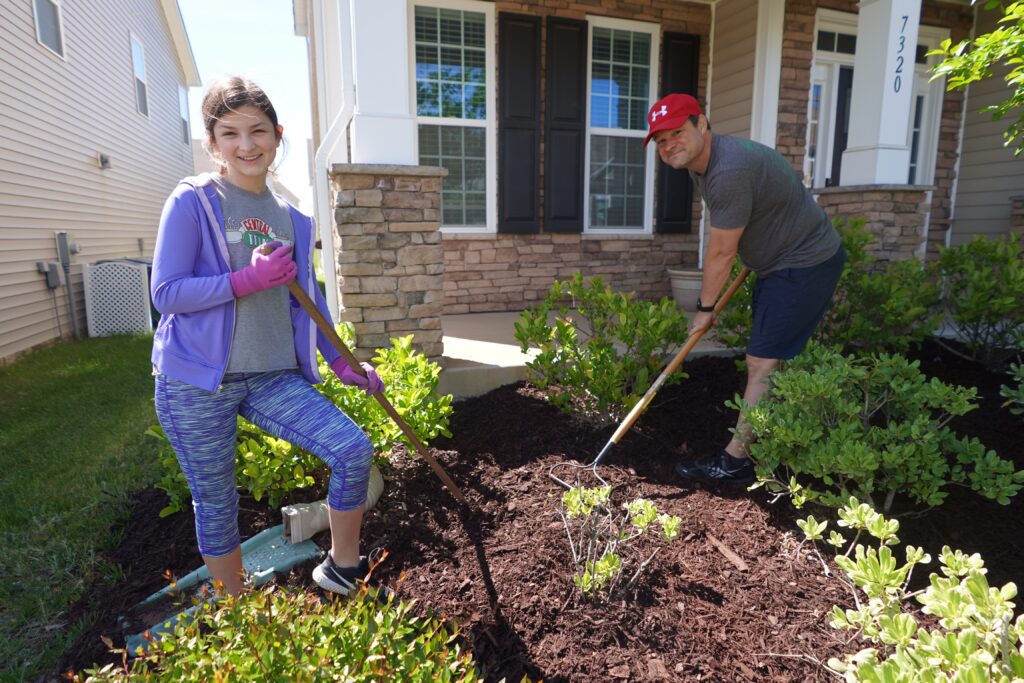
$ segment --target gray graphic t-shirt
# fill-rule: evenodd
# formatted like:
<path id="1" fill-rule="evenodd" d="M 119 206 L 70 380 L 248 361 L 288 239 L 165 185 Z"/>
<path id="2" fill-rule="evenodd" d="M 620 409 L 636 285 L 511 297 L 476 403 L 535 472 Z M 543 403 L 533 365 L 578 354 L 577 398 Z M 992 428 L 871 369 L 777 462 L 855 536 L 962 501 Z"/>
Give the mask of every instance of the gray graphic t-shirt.
<path id="1" fill-rule="evenodd" d="M 830 221 L 788 162 L 772 148 L 746 139 L 716 134 L 712 138 L 711 156 L 704 175 L 690 172 L 698 191 L 708 207 L 711 226 L 722 229 L 746 228 L 738 244 L 738 253 L 744 264 L 762 276 L 781 269 L 810 267 L 824 262 L 837 253 L 841 240 Z"/>
<path id="2" fill-rule="evenodd" d="M 235 323 L 227 372 L 260 372 L 297 368 L 287 287 L 277 286 L 236 300 Z M 233 272 L 250 265 L 253 250 L 264 243 L 277 240 L 286 246 L 294 243 L 294 230 L 289 212 L 268 189 L 261 193 L 252 193 L 233 185 L 220 176 L 214 175 L 214 183 L 225 221 L 226 237 Z"/>

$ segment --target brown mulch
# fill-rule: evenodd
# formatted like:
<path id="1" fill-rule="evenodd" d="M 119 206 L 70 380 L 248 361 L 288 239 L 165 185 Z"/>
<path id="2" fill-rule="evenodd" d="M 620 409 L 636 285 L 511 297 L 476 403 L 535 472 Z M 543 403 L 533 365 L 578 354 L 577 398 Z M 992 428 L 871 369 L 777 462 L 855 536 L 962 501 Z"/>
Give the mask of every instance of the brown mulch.
<path id="1" fill-rule="evenodd" d="M 535 388 L 519 383 L 458 403 L 451 423 L 452 439 L 438 439 L 433 452 L 473 504 L 463 510 L 419 459 L 396 458 L 382 500 L 367 515 L 364 527 L 365 546 L 382 546 L 390 552 L 381 576 L 398 587 L 400 596 L 462 625 L 463 637 L 490 681 L 518 682 L 524 674 L 544 681 L 831 681 L 822 667 L 827 658 L 858 649 L 827 624 L 832 605 L 850 605 L 851 594 L 802 551 L 793 519 L 816 511 L 793 512 L 784 501 L 771 506 L 763 493 L 682 485 L 671 468 L 675 460 L 720 448 L 736 416 L 722 404 L 741 389 L 743 380 L 732 359 L 700 358 L 684 364 L 690 379 L 664 389 L 599 469 L 621 499 L 650 498 L 660 510 L 683 518 L 681 539 L 663 548 L 626 599 L 604 604 L 583 603 L 573 591 L 568 543 L 556 509 L 563 488 L 548 476 L 551 466 L 570 460 L 590 462 L 607 441 L 615 425 L 597 431 L 557 412 Z M 69 622 L 88 615 L 93 622 L 61 663 L 62 672 L 112 660 L 99 636 L 123 637 L 116 618 L 165 583 L 165 569 L 179 576 L 199 566 L 190 511 L 161 519 L 156 515 L 165 502 L 161 491 L 140 492 L 121 544 L 111 555 L 125 568 L 126 578 L 120 585 L 95 585 L 69 615 Z M 1024 521 L 1024 498 L 1004 507 L 957 489 L 943 507 L 921 518 L 903 520 L 900 537 L 936 555 L 944 543 L 984 556 L 993 586 L 1024 579 L 1024 549 L 1013 537 Z M 1024 420 L 1000 407 L 999 387 L 1007 378 L 959 360 L 929 342 L 917 355 L 926 374 L 980 389 L 980 409 L 952 423 L 1024 468 Z M 279 513 L 246 499 L 241 522 L 245 537 L 280 521 Z M 313 589 L 310 565 L 298 568 L 284 580 Z M 325 532 L 315 538 L 325 548 L 330 542 Z"/>

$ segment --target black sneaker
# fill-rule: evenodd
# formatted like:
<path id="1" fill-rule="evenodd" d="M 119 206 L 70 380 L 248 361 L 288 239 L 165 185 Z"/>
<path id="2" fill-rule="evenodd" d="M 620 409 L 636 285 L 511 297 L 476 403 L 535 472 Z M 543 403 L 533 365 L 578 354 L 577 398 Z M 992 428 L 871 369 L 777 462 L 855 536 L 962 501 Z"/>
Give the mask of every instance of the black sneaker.
<path id="1" fill-rule="evenodd" d="M 375 590 L 377 599 L 384 600 L 393 595 L 393 591 L 373 577 L 372 572 L 377 563 L 371 566 L 368 556 L 361 556 L 359 564 L 353 567 L 338 567 L 328 551 L 326 558 L 313 570 L 313 579 L 318 586 L 325 590 L 343 595 L 347 595 L 358 591 L 363 585 Z"/>
<path id="2" fill-rule="evenodd" d="M 755 472 L 753 464 L 748 458 L 735 458 L 724 451 L 692 461 L 680 461 L 675 466 L 675 471 L 683 478 L 695 481 L 711 483 L 722 483 L 747 485 L 753 483 L 755 479 Z"/>

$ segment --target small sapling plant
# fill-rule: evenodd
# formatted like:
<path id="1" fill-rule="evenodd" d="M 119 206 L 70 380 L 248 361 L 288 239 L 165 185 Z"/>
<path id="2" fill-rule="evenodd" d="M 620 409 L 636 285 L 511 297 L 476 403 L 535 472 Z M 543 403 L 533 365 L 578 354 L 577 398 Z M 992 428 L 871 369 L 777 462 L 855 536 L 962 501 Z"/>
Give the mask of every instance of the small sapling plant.
<path id="1" fill-rule="evenodd" d="M 827 540 L 823 537 L 828 525 L 809 517 L 797 523 L 828 574 L 828 565 L 816 546 L 822 540 L 845 552 L 833 558 L 854 598 L 854 608 L 833 607 L 830 622 L 835 629 L 851 632 L 870 642 L 870 646 L 828 662 L 829 668 L 850 683 L 922 682 L 1009 683 L 1024 680 L 1024 615 L 1014 618 L 1016 586 L 1011 582 L 998 589 L 988 584 L 983 559 L 945 546 L 939 555 L 941 573 L 930 573 L 928 587 L 911 593 L 908 588 L 914 568 L 931 562 L 931 557 L 921 548 L 906 546 L 901 560 L 891 547 L 897 545 L 899 524 L 851 497 L 839 512 L 838 525 L 856 533 L 849 544 L 840 532 L 831 531 Z M 938 627 L 920 625 L 912 599 L 920 605 L 919 613 L 938 618 Z M 856 542 L 865 534 L 874 540 L 869 546 Z"/>
<path id="2" fill-rule="evenodd" d="M 574 581 L 586 600 L 610 599 L 624 595 L 636 582 L 646 567 L 652 562 L 662 546 L 655 547 L 646 558 L 635 550 L 635 541 L 645 534 L 656 535 L 665 541 L 671 541 L 679 537 L 681 522 L 679 517 L 659 513 L 651 500 L 639 498 L 617 507 L 611 501 L 611 487 L 575 487 L 563 493 L 560 514 L 566 531 L 575 568 Z"/>

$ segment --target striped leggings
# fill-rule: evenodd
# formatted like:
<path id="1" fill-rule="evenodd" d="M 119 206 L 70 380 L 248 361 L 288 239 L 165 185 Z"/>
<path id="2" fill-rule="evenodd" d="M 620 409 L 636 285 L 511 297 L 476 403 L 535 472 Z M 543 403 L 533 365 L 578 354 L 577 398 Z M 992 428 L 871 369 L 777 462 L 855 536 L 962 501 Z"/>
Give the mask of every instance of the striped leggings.
<path id="1" fill-rule="evenodd" d="M 204 556 L 221 557 L 233 552 L 240 544 L 237 516 L 239 499 L 235 474 L 237 418 L 239 414 L 266 432 L 306 449 L 320 457 L 331 470 L 328 498 L 328 507 L 341 511 L 359 508 L 365 503 L 372 453 L 371 441 L 356 424 L 295 371 L 227 374 L 217 392 L 210 392 L 160 374 L 156 375 L 155 406 L 159 421 L 175 452 L 192 494 L 199 550 Z"/>

